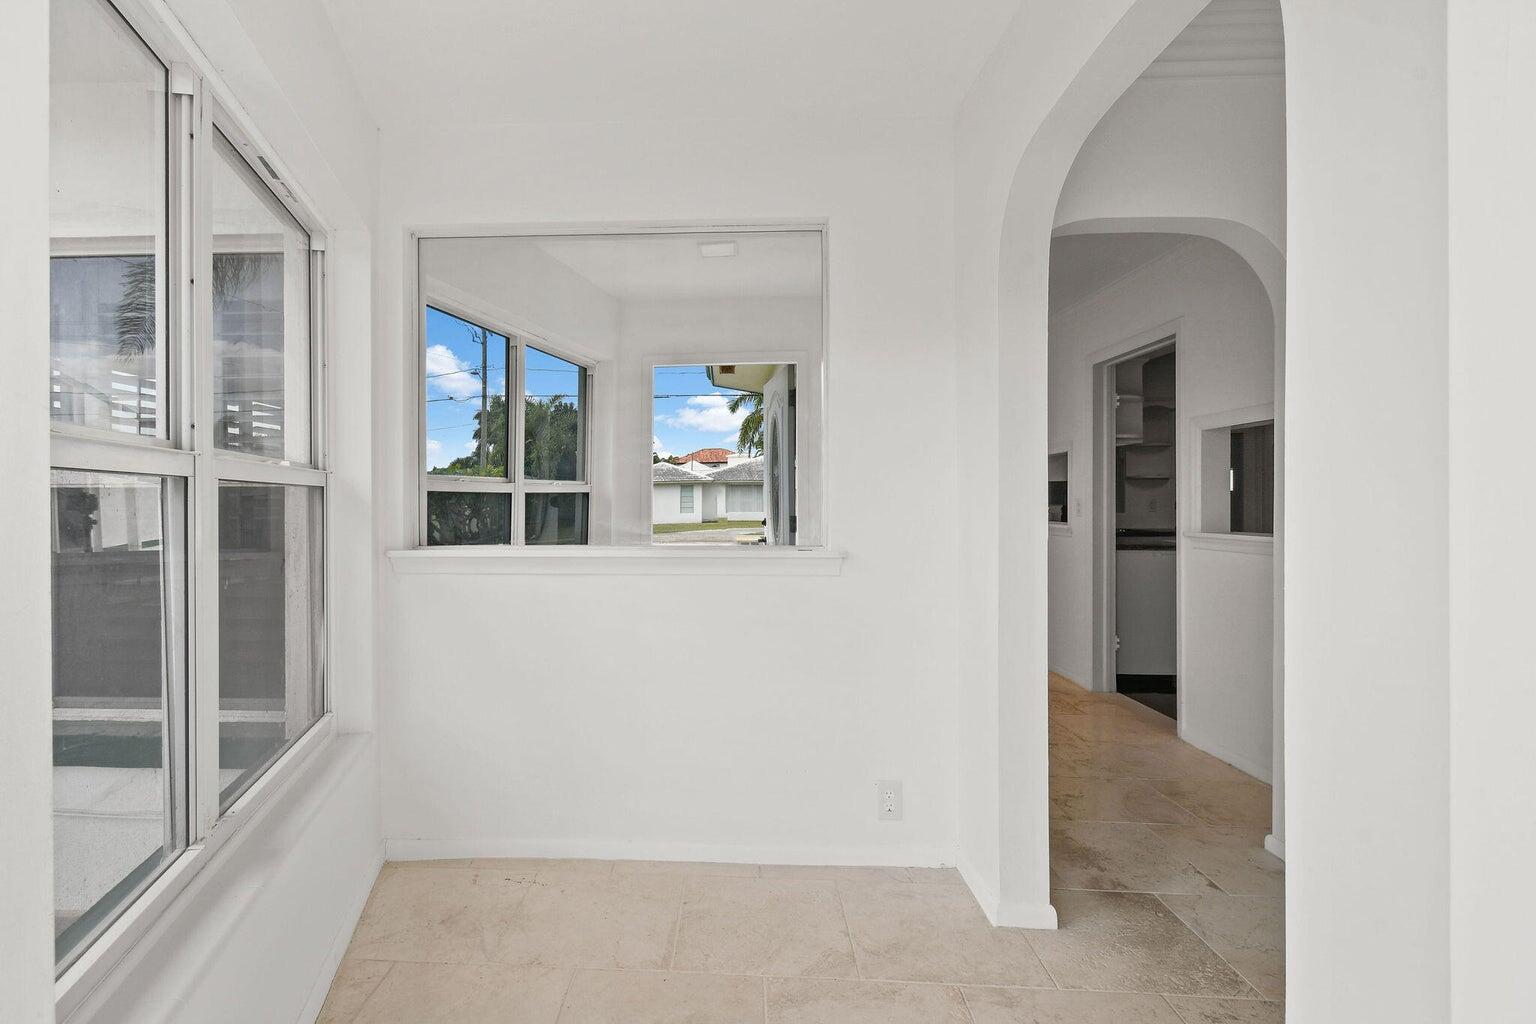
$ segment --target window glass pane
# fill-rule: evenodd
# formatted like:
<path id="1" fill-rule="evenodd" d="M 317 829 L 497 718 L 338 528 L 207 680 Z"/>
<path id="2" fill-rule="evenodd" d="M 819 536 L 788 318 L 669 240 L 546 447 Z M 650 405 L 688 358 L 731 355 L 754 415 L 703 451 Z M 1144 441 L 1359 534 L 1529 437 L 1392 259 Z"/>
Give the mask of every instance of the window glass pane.
<path id="1" fill-rule="evenodd" d="M 785 364 L 660 365 L 653 369 L 651 534 L 653 542 L 669 544 L 753 544 L 764 542 L 765 492 L 764 425 L 765 393 L 782 393 L 792 366 Z"/>
<path id="2" fill-rule="evenodd" d="M 323 714 L 322 657 L 323 625 L 322 491 L 314 487 L 221 482 L 219 489 L 219 692 L 221 808 L 226 808 L 288 746 Z"/>
<path id="3" fill-rule="evenodd" d="M 113 9 L 101 0 L 53 0 L 51 7 L 50 76 L 51 141 L 50 416 L 53 421 L 146 436 L 166 436 L 160 399 L 164 377 L 164 274 L 167 209 L 167 70 Z"/>
<path id="4" fill-rule="evenodd" d="M 524 474 L 530 480 L 577 481 L 585 478 L 585 443 L 583 419 L 585 400 L 585 370 L 580 366 L 527 345 L 524 349 L 526 362 L 524 377 L 525 407 Z"/>
<path id="5" fill-rule="evenodd" d="M 1274 434 L 1273 422 L 1231 429 L 1230 440 L 1230 530 L 1235 533 L 1273 534 Z"/>
<path id="6" fill-rule="evenodd" d="M 525 543 L 529 545 L 563 545 L 587 543 L 588 495 L 581 493 L 536 493 L 525 495 Z"/>
<path id="7" fill-rule="evenodd" d="M 466 545 L 511 544 L 511 494 L 498 494 L 434 491 L 427 494 L 428 520 L 428 544 L 433 545 Z"/>
<path id="8" fill-rule="evenodd" d="M 440 475 L 506 477 L 508 433 L 506 395 L 509 347 L 507 337 L 429 306 L 425 313 L 426 335 L 425 367 L 426 435 L 425 457 L 427 472 Z"/>
<path id="9" fill-rule="evenodd" d="M 214 381 L 217 446 L 222 449 L 299 462 L 310 463 L 310 258 L 309 237 L 221 134 L 215 133 L 216 160 L 211 161 L 212 172 Z"/>
<path id="10" fill-rule="evenodd" d="M 55 912 L 56 951 L 62 970 L 184 847 L 184 776 L 177 738 L 172 733 L 168 694 L 184 680 L 184 497 L 181 482 L 155 477 L 56 470 L 52 476 L 53 756 Z"/>

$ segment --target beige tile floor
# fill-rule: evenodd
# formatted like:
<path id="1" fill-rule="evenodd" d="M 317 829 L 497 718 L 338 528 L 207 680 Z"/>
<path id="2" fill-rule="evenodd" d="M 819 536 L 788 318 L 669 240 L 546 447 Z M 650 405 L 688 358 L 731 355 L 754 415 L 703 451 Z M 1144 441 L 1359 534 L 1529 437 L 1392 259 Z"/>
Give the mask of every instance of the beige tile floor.
<path id="1" fill-rule="evenodd" d="M 1055 676 L 1051 679 L 1052 871 L 1058 931 L 993 929 L 953 869 L 489 859 L 388 864 L 378 879 L 320 1018 L 321 1024 L 949 1024 L 1282 1024 L 1283 1009 L 1283 870 L 1261 847 L 1268 824 L 1269 788 L 1176 739 L 1171 722 L 1121 697 L 1092 695 Z"/>

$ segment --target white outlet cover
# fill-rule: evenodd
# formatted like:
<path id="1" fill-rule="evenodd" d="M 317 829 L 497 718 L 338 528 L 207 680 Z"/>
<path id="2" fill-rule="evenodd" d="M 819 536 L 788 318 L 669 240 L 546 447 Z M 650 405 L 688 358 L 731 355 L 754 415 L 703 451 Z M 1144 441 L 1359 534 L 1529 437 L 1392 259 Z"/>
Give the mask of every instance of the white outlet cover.
<path id="1" fill-rule="evenodd" d="M 876 780 L 877 820 L 896 821 L 903 820 L 904 811 L 902 783 L 896 780 Z"/>

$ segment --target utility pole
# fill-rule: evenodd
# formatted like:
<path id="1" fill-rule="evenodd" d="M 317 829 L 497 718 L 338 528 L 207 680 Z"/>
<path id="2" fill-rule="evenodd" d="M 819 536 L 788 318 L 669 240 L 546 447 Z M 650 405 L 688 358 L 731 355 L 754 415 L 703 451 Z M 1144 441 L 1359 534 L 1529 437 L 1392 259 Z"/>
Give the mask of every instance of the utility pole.
<path id="1" fill-rule="evenodd" d="M 481 409 L 479 421 L 479 460 L 482 473 L 488 468 L 489 429 L 488 402 L 488 331 L 483 327 L 477 329 L 482 353 L 482 362 L 480 372 L 481 386 Z"/>

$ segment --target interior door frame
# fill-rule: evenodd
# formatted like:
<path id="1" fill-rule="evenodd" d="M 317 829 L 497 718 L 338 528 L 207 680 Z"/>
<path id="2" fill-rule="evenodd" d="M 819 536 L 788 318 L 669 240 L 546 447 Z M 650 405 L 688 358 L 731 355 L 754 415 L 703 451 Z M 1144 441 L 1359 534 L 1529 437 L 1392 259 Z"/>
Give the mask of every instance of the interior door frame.
<path id="1" fill-rule="evenodd" d="M 1093 617 L 1092 628 L 1093 672 L 1091 687 L 1095 692 L 1117 692 L 1116 597 L 1116 506 L 1115 501 L 1116 435 L 1115 369 L 1119 364 L 1164 349 L 1176 352 L 1182 317 L 1089 353 L 1087 358 L 1091 380 L 1093 428 L 1092 463 L 1093 482 L 1092 523 L 1093 565 Z M 1177 408 L 1177 383 L 1174 402 Z"/>

